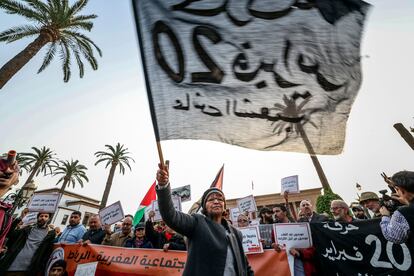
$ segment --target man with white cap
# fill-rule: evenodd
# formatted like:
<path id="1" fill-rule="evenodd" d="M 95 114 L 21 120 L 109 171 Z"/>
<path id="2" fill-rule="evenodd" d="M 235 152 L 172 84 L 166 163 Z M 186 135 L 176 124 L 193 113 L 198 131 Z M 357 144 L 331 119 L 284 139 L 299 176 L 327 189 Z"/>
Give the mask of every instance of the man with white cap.
<path id="1" fill-rule="evenodd" d="M 175 210 L 171 197 L 171 191 L 169 183 L 169 172 L 166 166 L 159 164 L 159 169 L 156 177 L 158 184 L 156 188 L 160 213 L 163 219 L 169 227 L 188 238 L 188 251 L 187 260 L 183 275 L 197 275 L 201 276 L 206 275 L 213 276 L 232 275 L 252 275 L 254 274 L 243 251 L 241 232 L 229 225 L 224 217 L 225 209 L 225 197 L 222 191 L 217 188 L 210 188 L 204 192 L 201 202 L 202 208 L 202 214 L 197 214 L 189 215 Z"/>

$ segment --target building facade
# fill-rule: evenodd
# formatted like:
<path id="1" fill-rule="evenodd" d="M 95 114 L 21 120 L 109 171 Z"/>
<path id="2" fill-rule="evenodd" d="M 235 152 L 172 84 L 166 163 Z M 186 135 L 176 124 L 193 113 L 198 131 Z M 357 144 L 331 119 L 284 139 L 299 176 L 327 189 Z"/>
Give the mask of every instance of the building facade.
<path id="1" fill-rule="evenodd" d="M 292 215 L 296 218 L 298 213 L 300 202 L 305 199 L 310 201 L 312 205 L 316 208 L 316 202 L 317 198 L 321 193 L 322 188 L 314 188 L 312 189 L 301 190 L 300 193 L 289 194 L 289 205 Z M 279 193 L 273 193 L 275 194 L 270 194 L 254 196 L 256 203 L 258 211 L 262 208 L 265 207 L 272 209 L 276 204 L 285 203 L 284 197 Z M 237 199 L 226 199 L 226 204 L 228 209 L 235 208 L 237 207 Z"/>
<path id="2" fill-rule="evenodd" d="M 78 211 L 82 213 L 81 223 L 87 227 L 89 219 L 93 214 L 98 214 L 99 209 L 100 205 L 99 206 L 100 201 L 98 200 L 67 191 L 64 191 L 64 193 L 60 200 L 59 205 L 52 219 L 51 223 L 56 227 L 60 227 L 62 230 L 68 225 L 70 216 L 73 211 Z M 36 191 L 35 194 L 42 194 L 59 193 L 60 188 L 54 188 L 52 189 L 48 189 Z"/>

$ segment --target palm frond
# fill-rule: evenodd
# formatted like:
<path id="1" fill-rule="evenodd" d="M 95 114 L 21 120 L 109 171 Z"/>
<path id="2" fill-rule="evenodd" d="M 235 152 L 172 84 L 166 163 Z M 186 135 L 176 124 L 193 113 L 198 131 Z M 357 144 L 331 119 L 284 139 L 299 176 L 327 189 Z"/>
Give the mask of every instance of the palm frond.
<path id="1" fill-rule="evenodd" d="M 79 12 L 80 11 L 87 5 L 88 1 L 89 0 L 79 0 L 73 4 L 69 9 L 69 12 L 67 12 L 71 15 L 73 15 Z"/>
<path id="2" fill-rule="evenodd" d="M 43 18 L 41 14 L 25 5 L 17 1 L 9 0 L 1 0 L 0 3 L 0 8 L 4 9 L 8 14 L 16 14 L 24 17 L 27 19 L 32 21 L 43 22 Z"/>
<path id="3" fill-rule="evenodd" d="M 54 58 L 57 47 L 56 48 L 57 44 L 56 42 L 53 42 L 49 47 L 45 56 L 42 64 L 37 73 L 39 73 L 43 71 L 50 63 L 53 59 Z"/>
<path id="4" fill-rule="evenodd" d="M 38 27 L 30 25 L 23 25 L 25 26 L 13 27 L 0 33 L 0 41 L 9 43 L 27 37 L 34 35 L 36 35 L 40 33 L 40 29 Z"/>
<path id="5" fill-rule="evenodd" d="M 69 47 L 67 43 L 67 41 L 62 39 L 60 43 L 61 49 L 60 53 L 62 61 L 62 67 L 64 75 L 64 82 L 68 82 L 70 78 L 71 73 L 70 68 L 70 54 Z"/>

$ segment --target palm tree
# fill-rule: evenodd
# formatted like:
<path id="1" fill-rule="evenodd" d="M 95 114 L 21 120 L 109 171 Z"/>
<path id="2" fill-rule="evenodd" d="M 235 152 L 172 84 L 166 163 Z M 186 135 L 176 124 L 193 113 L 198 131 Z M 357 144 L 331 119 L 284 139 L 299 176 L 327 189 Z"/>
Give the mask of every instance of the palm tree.
<path id="1" fill-rule="evenodd" d="M 43 63 L 39 69 L 38 73 L 42 72 L 50 63 L 57 53 L 62 61 L 62 66 L 64 78 L 64 82 L 69 81 L 71 74 L 71 59 L 73 55 L 79 68 L 79 74 L 82 79 L 84 73 L 84 65 L 81 56 L 90 64 L 94 71 L 98 68 L 97 60 L 94 56 L 93 47 L 101 57 L 102 53 L 98 46 L 88 37 L 78 30 L 91 31 L 93 24 L 91 20 L 96 18 L 98 15 L 79 15 L 79 13 L 87 4 L 89 0 L 78 0 L 70 7 L 67 0 L 48 0 L 46 4 L 40 0 L 24 0 L 24 2 L 12 0 L 0 0 L 0 8 L 5 10 L 6 13 L 19 15 L 34 23 L 11 28 L 0 33 L 0 41 L 8 43 L 32 36 L 38 36 L 29 45 L 4 65 L 0 70 L 0 89 L 25 65 L 45 46 L 49 44 Z"/>
<path id="2" fill-rule="evenodd" d="M 61 177 L 56 184 L 57 185 L 63 181 L 59 194 L 63 195 L 65 188 L 71 184 L 74 189 L 76 182 L 83 188 L 84 181 L 89 182 L 89 180 L 86 174 L 87 167 L 81 164 L 80 165 L 78 160 L 73 161 L 73 160 L 69 161 L 59 161 L 59 165 L 55 168 L 53 176 L 60 175 Z"/>
<path id="3" fill-rule="evenodd" d="M 18 159 L 19 165 L 23 168 L 27 169 L 30 174 L 26 181 L 22 187 L 22 189 L 32 181 L 34 177 L 42 173 L 43 175 L 52 174 L 54 168 L 57 164 L 55 157 L 56 154 L 49 148 L 43 147 L 39 149 L 35 147 L 30 148 L 35 152 L 33 153 L 22 153 L 18 154 Z M 22 160 L 19 162 L 19 158 Z"/>
<path id="4" fill-rule="evenodd" d="M 129 162 L 131 160 L 135 162 L 133 158 L 129 156 L 130 152 L 128 152 L 128 148 L 125 147 L 118 142 L 115 147 L 108 145 L 104 145 L 109 151 L 101 151 L 95 152 L 95 156 L 99 159 L 95 164 L 95 166 L 102 162 L 106 162 L 105 168 L 111 165 L 104 192 L 101 203 L 100 209 L 106 207 L 107 202 L 112 185 L 115 172 L 117 166 L 119 165 L 119 172 L 123 174 L 125 173 L 125 165 L 131 170 Z"/>

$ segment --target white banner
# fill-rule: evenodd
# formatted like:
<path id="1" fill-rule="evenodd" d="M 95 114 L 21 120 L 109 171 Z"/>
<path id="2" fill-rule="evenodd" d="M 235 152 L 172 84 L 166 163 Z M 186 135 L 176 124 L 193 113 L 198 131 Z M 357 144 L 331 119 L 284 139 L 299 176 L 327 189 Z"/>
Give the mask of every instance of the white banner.
<path id="1" fill-rule="evenodd" d="M 22 219 L 23 225 L 24 226 L 32 224 L 37 222 L 37 218 L 38 212 L 31 212 L 27 213 L 25 217 Z"/>
<path id="2" fill-rule="evenodd" d="M 236 200 L 238 208 L 239 208 L 240 212 L 253 212 L 257 211 L 257 208 L 255 200 L 253 195 L 252 195 L 242 198 Z"/>
<path id="3" fill-rule="evenodd" d="M 241 213 L 239 208 L 238 207 L 236 208 L 231 208 L 230 211 L 230 217 L 231 221 L 236 222 L 237 222 L 238 217 Z"/>
<path id="4" fill-rule="evenodd" d="M 58 193 L 53 193 L 51 194 L 34 194 L 30 201 L 29 205 L 28 203 L 28 208 L 30 212 L 39 212 L 54 213 L 57 209 L 60 198 L 60 194 Z"/>
<path id="5" fill-rule="evenodd" d="M 277 223 L 273 225 L 276 244 L 280 245 L 284 248 L 307 248 L 312 247 L 312 238 L 309 223 Z"/>
<path id="6" fill-rule="evenodd" d="M 78 264 L 76 270 L 76 271 L 74 276 L 88 276 L 95 275 L 96 270 L 99 262 L 90 262 L 92 263 L 88 263 Z"/>
<path id="7" fill-rule="evenodd" d="M 263 246 L 260 240 L 260 236 L 258 226 L 254 226 L 256 227 L 250 227 L 238 228 L 241 232 L 243 236 L 242 245 L 243 243 L 243 249 L 246 254 L 264 253 L 263 252 Z"/>
<path id="8" fill-rule="evenodd" d="M 297 126 L 301 124 L 317 154 L 339 154 L 343 148 L 347 119 L 361 83 L 360 42 L 365 16 L 369 5 L 361 0 L 279 1 L 270 0 L 254 1 L 241 0 L 235 1 L 211 0 L 196 1 L 182 0 L 133 0 L 138 30 L 142 57 L 153 122 L 156 127 L 156 135 L 160 140 L 181 139 L 201 139 L 218 141 L 254 149 L 308 152 Z"/>
<path id="9" fill-rule="evenodd" d="M 102 225 L 111 225 L 117 222 L 122 220 L 124 218 L 124 214 L 122 206 L 119 200 L 116 202 L 100 210 L 99 213 L 100 218 Z"/>
<path id="10" fill-rule="evenodd" d="M 298 179 L 298 175 L 295 175 L 293 176 L 286 177 L 281 179 L 281 194 L 284 194 L 285 191 L 287 191 L 290 193 L 300 193 Z"/>

